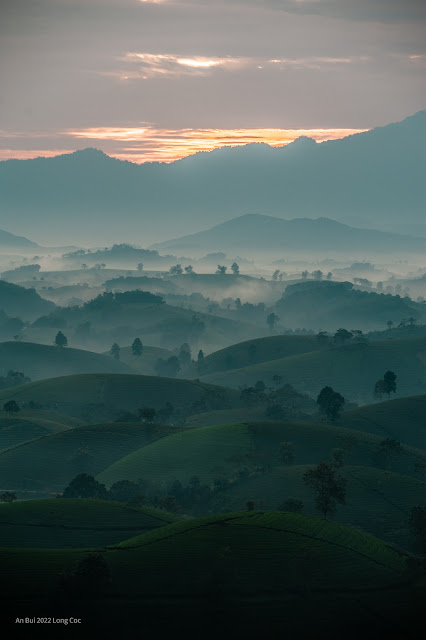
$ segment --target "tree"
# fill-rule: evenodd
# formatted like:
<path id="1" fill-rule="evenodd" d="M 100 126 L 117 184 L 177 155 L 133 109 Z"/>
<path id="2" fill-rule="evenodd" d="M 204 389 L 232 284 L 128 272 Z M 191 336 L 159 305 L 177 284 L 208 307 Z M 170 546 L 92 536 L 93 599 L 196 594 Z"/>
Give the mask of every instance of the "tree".
<path id="1" fill-rule="evenodd" d="M 198 357 L 197 359 L 199 363 L 201 361 L 204 360 L 204 354 L 202 350 L 200 349 L 198 353 Z"/>
<path id="2" fill-rule="evenodd" d="M 388 438 L 381 442 L 377 451 L 376 454 L 377 463 L 383 468 L 388 468 L 391 464 L 395 457 L 401 455 L 404 451 L 402 446 L 400 442 L 394 439 Z"/>
<path id="3" fill-rule="evenodd" d="M 140 339 L 141 338 L 135 338 L 131 346 L 133 355 L 138 357 L 142 355 L 143 351 L 143 345 Z"/>
<path id="4" fill-rule="evenodd" d="M 114 343 L 111 348 L 110 351 L 110 355 L 115 359 L 119 360 L 120 358 L 120 348 L 118 344 L 116 343 Z"/>
<path id="5" fill-rule="evenodd" d="M 21 410 L 15 400 L 10 400 L 3 404 L 3 410 L 8 413 L 15 413 Z"/>
<path id="6" fill-rule="evenodd" d="M 313 274 L 314 279 L 319 281 L 322 280 L 323 276 L 323 272 L 321 270 L 317 270 L 311 273 Z"/>
<path id="7" fill-rule="evenodd" d="M 327 280 L 331 280 L 333 275 L 332 272 L 328 272 L 326 276 L 326 278 Z"/>
<path id="8" fill-rule="evenodd" d="M 393 372 L 388 370 L 384 375 L 384 391 L 388 396 L 389 397 L 391 392 L 396 393 L 396 374 Z"/>
<path id="9" fill-rule="evenodd" d="M 273 312 L 271 312 L 267 317 L 267 323 L 271 331 L 272 330 L 273 330 L 275 326 L 275 324 L 279 321 L 279 317 Z"/>
<path id="10" fill-rule="evenodd" d="M 179 362 L 182 367 L 186 367 L 190 365 L 191 363 L 191 351 L 190 347 L 188 343 L 183 343 L 180 348 L 179 351 L 178 356 Z"/>
<path id="11" fill-rule="evenodd" d="M 146 406 L 139 409 L 139 416 L 142 422 L 146 424 L 147 423 L 153 423 L 155 419 L 156 415 L 157 412 L 155 408 Z"/>
<path id="12" fill-rule="evenodd" d="M 192 265 L 187 265 L 184 269 L 184 270 L 187 274 L 191 274 L 194 273 Z"/>
<path id="13" fill-rule="evenodd" d="M 272 376 L 272 380 L 277 387 L 278 387 L 281 382 L 282 382 L 283 378 L 281 375 L 275 374 Z"/>
<path id="14" fill-rule="evenodd" d="M 276 269 L 273 274 L 272 276 L 272 280 L 275 281 L 277 281 L 280 273 L 280 270 L 278 269 Z"/>
<path id="15" fill-rule="evenodd" d="M 328 345 L 330 341 L 330 337 L 329 337 L 327 332 L 325 331 L 319 331 L 319 332 L 316 337 L 318 343 L 322 346 Z"/>
<path id="16" fill-rule="evenodd" d="M 234 275 L 239 275 L 240 271 L 239 270 L 239 265 L 234 261 L 232 265 L 231 264 L 231 269 Z"/>
<path id="17" fill-rule="evenodd" d="M 140 487 L 138 483 L 132 481 L 126 480 L 122 480 L 114 483 L 111 487 L 109 491 L 109 495 L 110 499 L 120 502 L 123 502 L 127 503 L 138 495 L 140 495 Z"/>
<path id="18" fill-rule="evenodd" d="M 306 280 L 308 276 L 309 272 L 307 270 L 303 270 L 305 271 L 302 271 L 301 275 L 303 280 Z"/>
<path id="19" fill-rule="evenodd" d="M 320 409 L 326 416 L 328 420 L 334 421 L 338 418 L 341 410 L 345 404 L 345 400 L 343 396 L 339 393 L 334 391 L 330 386 L 325 386 L 320 392 L 317 398 L 317 404 L 319 405 Z"/>
<path id="20" fill-rule="evenodd" d="M 385 384 L 383 379 L 381 379 L 376 382 L 373 390 L 373 394 L 374 398 L 380 400 L 384 394 L 385 392 Z"/>
<path id="21" fill-rule="evenodd" d="M 287 465 L 293 464 L 295 460 L 294 445 L 290 442 L 281 442 L 279 450 L 281 462 Z"/>
<path id="22" fill-rule="evenodd" d="M 345 453 L 343 449 L 341 448 L 334 448 L 331 453 L 332 460 L 332 464 L 337 468 L 343 467 L 344 463 L 344 459 Z"/>
<path id="23" fill-rule="evenodd" d="M 137 264 L 137 269 L 140 273 L 142 271 L 144 266 L 143 263 L 142 264 L 141 262 Z"/>
<path id="24" fill-rule="evenodd" d="M 65 347 L 68 345 L 68 341 L 65 335 L 60 331 L 59 331 L 56 336 L 55 339 L 55 345 L 61 348 Z"/>
<path id="25" fill-rule="evenodd" d="M 63 493 L 63 498 L 84 499 L 101 499 L 105 500 L 108 499 L 108 493 L 104 484 L 99 483 L 93 476 L 86 473 L 80 473 L 73 479 L 65 489 Z"/>
<path id="26" fill-rule="evenodd" d="M 390 320 L 389 319 L 386 323 L 386 324 L 388 328 L 388 330 L 391 330 L 394 326 L 394 322 Z"/>
<path id="27" fill-rule="evenodd" d="M 0 494 L 0 502 L 9 503 L 10 503 L 17 500 L 17 498 L 16 493 L 8 491 L 7 491 Z"/>
<path id="28" fill-rule="evenodd" d="M 295 513 L 302 513 L 304 508 L 304 504 L 302 500 L 297 499 L 293 498 L 289 498 L 283 502 L 278 508 L 281 511 L 285 511 Z"/>
<path id="29" fill-rule="evenodd" d="M 184 272 L 183 271 L 181 264 L 178 264 L 171 267 L 170 266 L 169 273 L 171 275 L 180 275 Z"/>
<path id="30" fill-rule="evenodd" d="M 353 336 L 352 332 L 348 331 L 347 330 L 343 328 L 339 328 L 336 332 L 333 337 L 334 342 L 337 344 L 343 344 L 347 341 L 351 339 Z"/>
<path id="31" fill-rule="evenodd" d="M 346 486 L 347 480 L 338 474 L 334 465 L 330 463 L 322 462 L 315 467 L 306 471 L 303 475 L 303 479 L 305 484 L 314 491 L 315 501 L 316 508 L 323 513 L 325 520 L 328 514 L 333 514 L 336 510 L 336 502 L 343 505 L 345 504 Z"/>
<path id="32" fill-rule="evenodd" d="M 221 265 L 217 265 L 216 275 L 217 274 L 225 275 L 227 268 L 226 266 Z"/>

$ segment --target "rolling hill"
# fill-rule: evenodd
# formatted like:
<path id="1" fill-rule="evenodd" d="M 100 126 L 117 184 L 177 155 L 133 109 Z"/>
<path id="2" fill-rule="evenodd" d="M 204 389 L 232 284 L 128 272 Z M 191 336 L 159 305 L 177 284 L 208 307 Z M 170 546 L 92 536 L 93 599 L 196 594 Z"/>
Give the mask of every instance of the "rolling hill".
<path id="1" fill-rule="evenodd" d="M 245 384 L 252 385 L 261 379 L 267 384 L 271 384 L 273 375 L 279 375 L 298 390 L 316 397 L 320 390 L 326 385 L 331 386 L 349 400 L 364 404 L 371 403 L 375 382 L 382 377 L 387 370 L 395 371 L 397 378 L 397 396 L 407 396 L 424 393 L 426 386 L 426 338 L 371 341 L 366 344 L 350 344 L 287 357 L 229 371 L 202 376 L 199 379 L 209 383 L 235 387 Z"/>
<path id="2" fill-rule="evenodd" d="M 132 369 L 143 375 L 152 376 L 158 375 L 155 368 L 158 359 L 161 358 L 166 360 L 175 354 L 172 351 L 158 347 L 144 346 L 142 356 L 137 356 L 133 355 L 131 346 L 120 347 L 120 361 Z M 103 355 L 111 355 L 108 351 Z"/>
<path id="3" fill-rule="evenodd" d="M 9 317 L 18 317 L 24 320 L 32 321 L 44 314 L 48 314 L 55 309 L 55 304 L 40 297 L 34 289 L 26 289 L 20 286 L 1 280 L 0 281 L 0 309 L 4 311 Z"/>
<path id="4" fill-rule="evenodd" d="M 0 451 L 18 444 L 51 434 L 54 434 L 80 426 L 84 423 L 76 418 L 53 412 L 38 410 L 24 409 L 15 414 L 0 412 Z"/>
<path id="5" fill-rule="evenodd" d="M 137 423 L 116 423 L 85 426 L 51 434 L 10 448 L 0 453 L 0 485 L 3 489 L 23 492 L 36 489 L 48 493 L 62 492 L 65 486 L 79 473 L 97 474 L 121 458 L 151 442 L 177 431 L 177 427 L 158 425 L 145 425 Z"/>
<path id="6" fill-rule="evenodd" d="M 43 379 L 76 374 L 102 373 L 119 374 L 131 373 L 132 369 L 124 363 L 94 352 L 71 348 L 59 348 L 54 345 L 46 345 L 27 342 L 16 342 L 0 342 L 0 371 L 6 372 L 10 369 L 22 371 L 34 381 Z M 52 330 L 53 339 L 56 334 L 55 330 Z"/>
<path id="7" fill-rule="evenodd" d="M 0 555 L 3 577 L 0 589 L 2 599 L 8 601 L 8 615 L 13 622 L 23 607 L 28 614 L 49 608 L 49 615 L 64 617 L 71 607 L 74 617 L 84 617 L 86 628 L 109 633 L 122 629 L 124 616 L 128 629 L 140 628 L 142 612 L 144 629 L 164 638 L 179 626 L 192 635 L 213 638 L 219 633 L 253 638 L 263 634 L 267 625 L 269 634 L 280 636 L 284 624 L 287 633 L 297 634 L 303 619 L 303 634 L 338 639 L 344 627 L 346 637 L 355 638 L 367 628 L 377 638 L 404 633 L 410 624 L 417 626 L 423 618 L 424 587 L 414 571 L 407 570 L 411 556 L 369 535 L 334 523 L 296 514 L 257 511 L 218 515 L 178 522 L 101 550 L 112 580 L 103 594 L 100 588 L 89 590 L 84 580 L 79 590 L 64 592 L 64 582 L 73 585 L 70 575 L 80 561 L 88 556 L 88 551 L 79 549 L 58 550 L 2 549 Z M 108 607 L 108 616 L 99 614 Z"/>
<path id="8" fill-rule="evenodd" d="M 0 526 L 2 546 L 56 549 L 103 546 L 118 543 L 128 538 L 180 520 L 179 516 L 147 507 L 141 508 L 133 508 L 118 502 L 94 500 L 55 499 L 21 501 L 0 506 Z"/>
<path id="9" fill-rule="evenodd" d="M 135 412 L 141 407 L 146 406 L 162 409 L 168 401 L 176 409 L 190 413 L 199 412 L 202 407 L 204 410 L 239 406 L 239 391 L 223 388 L 195 381 L 127 374 L 82 374 L 43 380 L 0 391 L 0 405 L 9 400 L 15 400 L 18 404 L 32 400 L 41 403 L 43 407 L 52 409 L 95 423 L 101 420 L 109 421 L 117 418 L 124 412 L 130 411 Z"/>
<path id="10" fill-rule="evenodd" d="M 24 237 L 15 235 L 6 231 L 0 229 L 0 249 L 12 251 L 18 248 L 20 249 L 23 248 L 27 249 L 32 248 L 40 248 L 37 244 Z"/>

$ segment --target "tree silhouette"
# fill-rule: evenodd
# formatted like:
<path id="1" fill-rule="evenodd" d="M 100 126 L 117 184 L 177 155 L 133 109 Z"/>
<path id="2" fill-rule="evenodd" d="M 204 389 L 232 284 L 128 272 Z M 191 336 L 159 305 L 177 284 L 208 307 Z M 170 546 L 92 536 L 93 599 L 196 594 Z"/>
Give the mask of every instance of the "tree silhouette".
<path id="1" fill-rule="evenodd" d="M 275 324 L 279 321 L 279 317 L 273 312 L 271 312 L 267 317 L 267 323 L 271 331 L 272 330 L 273 330 L 275 326 Z"/>
<path id="2" fill-rule="evenodd" d="M 323 513 L 325 520 L 328 514 L 333 514 L 336 510 L 336 502 L 345 505 L 345 492 L 347 480 L 338 474 L 334 465 L 330 463 L 322 462 L 315 467 L 306 471 L 303 475 L 304 483 L 314 491 L 316 508 Z"/>
<path id="3" fill-rule="evenodd" d="M 330 386 L 325 386 L 320 392 L 317 398 L 317 403 L 320 407 L 321 411 L 326 415 L 327 419 L 333 422 L 338 418 L 341 410 L 345 404 L 345 400 L 343 396 L 339 393 L 334 391 Z"/>
<path id="4" fill-rule="evenodd" d="M 239 265 L 234 261 L 232 265 L 231 264 L 231 269 L 234 275 L 239 275 Z"/>
<path id="5" fill-rule="evenodd" d="M 141 356 L 143 352 L 143 345 L 140 339 L 141 338 L 135 338 L 132 344 L 132 354 L 135 356 Z"/>
<path id="6" fill-rule="evenodd" d="M 3 404 L 3 410 L 8 413 L 15 413 L 21 410 L 15 400 L 10 400 Z"/>
<path id="7" fill-rule="evenodd" d="M 111 348 L 110 351 L 110 355 L 115 359 L 119 360 L 120 358 L 120 348 L 118 344 L 116 343 L 114 343 Z"/>
<path id="8" fill-rule="evenodd" d="M 61 348 L 65 347 L 68 345 L 68 341 L 65 335 L 60 331 L 59 331 L 56 336 L 55 339 L 55 345 Z"/>

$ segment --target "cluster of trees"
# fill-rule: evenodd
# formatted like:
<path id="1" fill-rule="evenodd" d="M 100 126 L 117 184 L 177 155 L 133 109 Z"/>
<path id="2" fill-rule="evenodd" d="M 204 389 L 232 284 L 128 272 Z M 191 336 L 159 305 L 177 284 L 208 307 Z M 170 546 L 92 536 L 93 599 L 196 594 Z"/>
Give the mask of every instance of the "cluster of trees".
<path id="1" fill-rule="evenodd" d="M 325 331 L 320 331 L 317 335 L 317 339 L 320 344 L 325 346 L 333 344 L 337 346 L 345 344 L 350 341 L 355 342 L 360 344 L 364 344 L 368 341 L 366 337 L 361 330 L 357 329 L 350 330 L 350 331 L 344 328 L 340 328 L 332 335 Z"/>
<path id="2" fill-rule="evenodd" d="M 375 383 L 373 393 L 374 398 L 380 400 L 386 394 L 389 398 L 391 393 L 396 393 L 396 375 L 393 371 L 387 370 L 382 379 L 380 379 Z"/>
<path id="3" fill-rule="evenodd" d="M 10 388 L 21 385 L 26 383 L 31 382 L 31 378 L 28 377 L 22 372 L 11 370 L 9 370 L 5 376 L 0 376 L 0 389 Z"/>
<path id="4" fill-rule="evenodd" d="M 345 403 L 345 398 L 339 393 L 333 390 L 333 388 L 329 386 L 325 386 L 320 392 L 317 398 L 317 403 L 320 407 L 320 411 L 325 414 L 326 418 L 332 422 L 336 421 L 340 415 Z"/>
<path id="5" fill-rule="evenodd" d="M 142 342 L 139 337 L 136 337 L 131 345 L 132 355 L 138 357 L 142 356 L 143 352 L 143 346 Z M 120 360 L 120 347 L 118 343 L 114 343 L 111 347 L 110 351 L 110 355 L 115 359 Z"/>

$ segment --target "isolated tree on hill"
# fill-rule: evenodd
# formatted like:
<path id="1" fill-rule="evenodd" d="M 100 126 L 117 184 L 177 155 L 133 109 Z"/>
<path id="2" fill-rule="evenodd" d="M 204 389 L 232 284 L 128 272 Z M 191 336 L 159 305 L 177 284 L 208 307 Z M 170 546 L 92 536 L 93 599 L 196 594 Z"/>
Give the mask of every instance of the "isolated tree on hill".
<path id="1" fill-rule="evenodd" d="M 81 265 L 83 270 L 87 269 L 87 264 L 84 263 Z"/>
<path id="2" fill-rule="evenodd" d="M 16 493 L 8 491 L 7 491 L 0 494 L 0 502 L 9 503 L 10 503 L 17 500 L 17 498 Z"/>
<path id="3" fill-rule="evenodd" d="M 390 393 L 396 393 L 396 374 L 389 370 L 384 374 L 383 379 L 378 380 L 375 384 L 373 392 L 373 396 L 377 399 L 381 399 L 384 394 L 390 395 Z"/>
<path id="4" fill-rule="evenodd" d="M 416 324 L 416 319 L 413 317 L 409 317 L 408 320 L 408 322 L 410 326 L 414 326 L 415 322 Z"/>
<path id="5" fill-rule="evenodd" d="M 187 265 L 184 269 L 184 270 L 187 274 L 191 274 L 194 273 L 192 265 Z"/>
<path id="6" fill-rule="evenodd" d="M 277 281 L 280 273 L 280 270 L 278 269 L 276 270 L 275 270 L 272 276 L 272 280 L 275 281 Z"/>
<path id="7" fill-rule="evenodd" d="M 227 267 L 223 265 L 217 265 L 216 274 L 219 274 L 224 275 L 226 273 Z"/>
<path id="8" fill-rule="evenodd" d="M 140 273 L 142 271 L 144 266 L 143 263 L 142 264 L 141 262 L 137 264 L 137 269 Z"/>
<path id="9" fill-rule="evenodd" d="M 181 264 L 178 264 L 171 267 L 170 266 L 169 273 L 171 275 L 180 275 L 184 272 L 183 271 Z"/>
<path id="10" fill-rule="evenodd" d="M 301 275 L 303 280 L 306 280 L 309 274 L 310 273 L 306 270 L 302 271 Z"/>
<path id="11" fill-rule="evenodd" d="M 330 463 L 322 462 L 315 467 L 306 471 L 303 475 L 304 483 L 314 491 L 315 501 L 316 508 L 323 513 L 325 520 L 328 514 L 333 514 L 336 510 L 336 502 L 345 505 L 345 497 L 347 480 L 338 474 L 334 465 Z"/>
<path id="12" fill-rule="evenodd" d="M 326 277 L 327 280 L 331 280 L 332 278 L 332 274 L 333 276 L 332 272 L 328 272 L 326 276 Z"/>
<path id="13" fill-rule="evenodd" d="M 343 344 L 352 338 L 353 336 L 352 332 L 349 331 L 343 328 L 339 328 L 336 332 L 333 337 L 334 342 L 337 344 Z"/>
<path id="14" fill-rule="evenodd" d="M 322 346 L 329 344 L 330 340 L 330 338 L 327 332 L 325 331 L 319 331 L 316 337 L 318 343 Z"/>
<path id="15" fill-rule="evenodd" d="M 114 343 L 111 348 L 110 351 L 110 355 L 115 359 L 119 360 L 120 358 L 120 348 L 118 344 L 116 343 Z"/>
<path id="16" fill-rule="evenodd" d="M 132 354 L 135 356 L 141 356 L 143 352 L 143 345 L 140 339 L 141 338 L 135 338 L 133 342 L 131 347 L 132 349 Z"/>
<path id="17" fill-rule="evenodd" d="M 272 330 L 273 330 L 275 326 L 275 325 L 279 320 L 280 318 L 273 312 L 271 312 L 267 317 L 267 323 L 271 331 Z"/>
<path id="18" fill-rule="evenodd" d="M 231 264 L 231 269 L 234 275 L 239 275 L 240 271 L 239 270 L 239 265 L 234 261 L 232 265 Z"/>
<path id="19" fill-rule="evenodd" d="M 317 398 L 317 402 L 322 412 L 326 415 L 327 419 L 333 422 L 338 418 L 341 410 L 345 404 L 345 400 L 343 396 L 339 393 L 334 391 L 330 386 L 325 386 L 320 392 Z"/>
<path id="20" fill-rule="evenodd" d="M 313 276 L 315 280 L 322 280 L 323 274 L 324 273 L 320 270 L 315 270 L 317 271 L 312 272 L 312 276 Z"/>
<path id="21" fill-rule="evenodd" d="M 56 336 L 55 339 L 55 345 L 61 348 L 65 347 L 68 345 L 68 341 L 66 337 L 62 332 L 63 331 L 59 331 Z"/>
<path id="22" fill-rule="evenodd" d="M 139 416 L 142 422 L 146 424 L 147 423 L 153 423 L 155 419 L 157 412 L 155 408 L 146 406 L 139 409 Z"/>
<path id="23" fill-rule="evenodd" d="M 198 362 L 204 359 L 204 354 L 202 350 L 200 349 L 198 353 L 198 359 L 197 357 Z"/>
<path id="24" fill-rule="evenodd" d="M 105 500 L 108 499 L 108 493 L 104 484 L 99 483 L 93 476 L 86 473 L 81 473 L 74 478 L 65 489 L 63 493 L 63 498 L 86 499 L 101 499 Z"/>
<path id="25" fill-rule="evenodd" d="M 10 400 L 3 404 L 3 410 L 8 413 L 15 413 L 21 410 L 15 400 Z"/>

